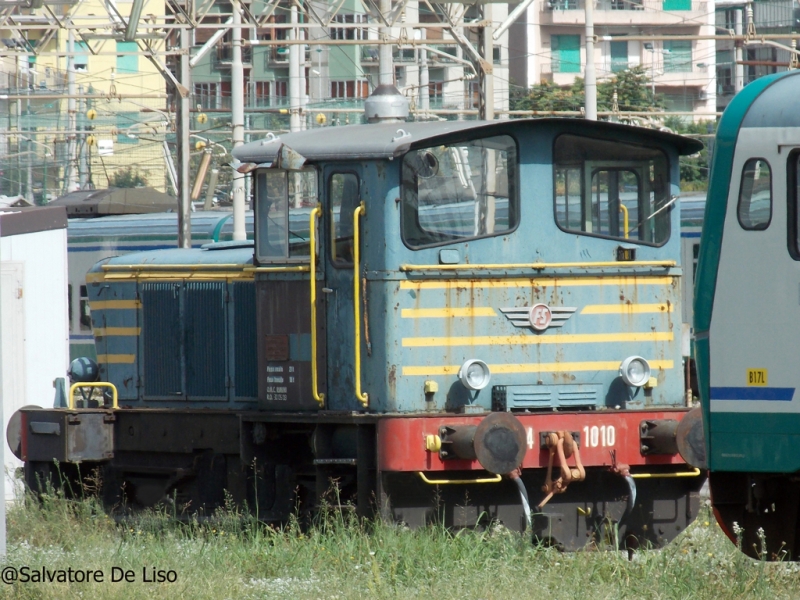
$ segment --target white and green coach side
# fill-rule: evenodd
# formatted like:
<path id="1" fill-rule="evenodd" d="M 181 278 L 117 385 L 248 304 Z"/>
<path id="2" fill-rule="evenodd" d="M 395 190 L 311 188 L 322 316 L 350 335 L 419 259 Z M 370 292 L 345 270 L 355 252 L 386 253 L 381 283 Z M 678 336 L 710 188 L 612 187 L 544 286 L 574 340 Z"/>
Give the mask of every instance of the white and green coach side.
<path id="1" fill-rule="evenodd" d="M 761 547 L 758 530 L 764 530 L 769 558 L 799 558 L 798 511 L 800 507 L 800 395 L 800 360 L 795 352 L 800 334 L 800 209 L 800 113 L 797 102 L 800 92 L 800 73 L 789 72 L 755 80 L 734 98 L 720 121 L 711 175 L 695 289 L 694 320 L 696 352 L 712 498 L 720 523 L 732 534 L 737 525 L 745 530 L 742 550 L 756 557 Z"/>

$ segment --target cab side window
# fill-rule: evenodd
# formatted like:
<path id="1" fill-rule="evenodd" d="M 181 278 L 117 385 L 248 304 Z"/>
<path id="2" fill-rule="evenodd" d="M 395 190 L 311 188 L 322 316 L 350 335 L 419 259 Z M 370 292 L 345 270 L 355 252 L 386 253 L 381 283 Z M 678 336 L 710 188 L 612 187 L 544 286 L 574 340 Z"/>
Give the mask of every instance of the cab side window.
<path id="1" fill-rule="evenodd" d="M 360 203 L 359 179 L 354 173 L 334 173 L 329 180 L 328 191 L 331 233 L 331 255 L 333 263 L 338 266 L 352 265 L 353 255 L 353 232 L 354 212 Z"/>
<path id="2" fill-rule="evenodd" d="M 771 168 L 766 160 L 758 158 L 749 160 L 745 163 L 742 173 L 738 204 L 738 220 L 743 229 L 750 230 L 766 230 L 771 220 L 772 206 Z"/>

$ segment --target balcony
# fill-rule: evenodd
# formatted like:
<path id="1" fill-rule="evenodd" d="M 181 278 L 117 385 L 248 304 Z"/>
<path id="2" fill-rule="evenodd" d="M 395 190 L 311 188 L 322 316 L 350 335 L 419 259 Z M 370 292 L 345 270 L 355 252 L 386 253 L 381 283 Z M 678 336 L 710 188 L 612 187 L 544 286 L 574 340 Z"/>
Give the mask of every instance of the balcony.
<path id="1" fill-rule="evenodd" d="M 228 44 L 222 44 L 217 46 L 216 61 L 219 66 L 228 67 L 232 66 L 232 45 Z M 245 68 L 248 68 L 252 66 L 252 46 L 242 46 L 241 51 L 242 62 Z"/>
<path id="2" fill-rule="evenodd" d="M 662 61 L 658 60 L 653 71 L 651 63 L 638 63 L 644 66 L 646 74 L 650 77 L 654 74 L 655 85 L 659 88 L 668 88 L 699 87 L 707 85 L 710 77 L 707 66 L 699 67 L 689 59 L 685 63 L 665 65 Z M 576 77 L 583 77 L 584 65 L 580 65 L 579 72 L 562 71 L 560 62 L 556 59 L 543 57 L 540 69 L 540 78 L 561 86 L 571 85 Z M 623 65 L 605 55 L 596 65 L 598 75 L 603 74 L 611 75 L 622 69 Z M 633 62 L 628 64 L 633 67 Z"/>
<path id="3" fill-rule="evenodd" d="M 595 0 L 594 17 L 595 26 L 621 26 L 642 25 L 671 26 L 682 25 L 686 27 L 698 28 L 708 20 L 708 6 L 713 10 L 713 4 L 706 1 L 686 0 Z M 540 0 L 540 21 L 541 25 L 584 26 L 585 0 Z"/>

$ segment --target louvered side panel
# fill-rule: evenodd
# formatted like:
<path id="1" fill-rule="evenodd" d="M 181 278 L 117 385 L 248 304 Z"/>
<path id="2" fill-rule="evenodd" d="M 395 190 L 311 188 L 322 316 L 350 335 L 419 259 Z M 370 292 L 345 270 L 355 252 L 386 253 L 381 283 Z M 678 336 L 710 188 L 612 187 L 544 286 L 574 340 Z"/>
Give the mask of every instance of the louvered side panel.
<path id="1" fill-rule="evenodd" d="M 141 292 L 142 304 L 143 374 L 145 396 L 178 399 L 182 397 L 181 358 L 180 284 L 166 283 L 143 283 Z"/>
<path id="2" fill-rule="evenodd" d="M 186 359 L 186 386 L 189 399 L 204 398 L 226 399 L 226 353 L 225 284 L 220 282 L 186 282 L 185 289 Z"/>
<path id="3" fill-rule="evenodd" d="M 234 310 L 234 326 L 235 394 L 237 398 L 257 398 L 257 391 L 256 307 L 255 298 L 255 287 L 253 282 L 238 282 L 233 284 Z"/>

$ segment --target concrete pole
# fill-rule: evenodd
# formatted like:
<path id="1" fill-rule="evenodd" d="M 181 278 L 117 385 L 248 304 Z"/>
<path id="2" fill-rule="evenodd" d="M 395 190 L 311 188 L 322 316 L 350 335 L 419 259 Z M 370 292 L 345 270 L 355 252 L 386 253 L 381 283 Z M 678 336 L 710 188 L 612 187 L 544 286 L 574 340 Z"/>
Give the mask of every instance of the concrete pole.
<path id="1" fill-rule="evenodd" d="M 379 85 L 394 85 L 394 71 L 392 51 L 393 45 L 389 44 L 383 44 L 379 46 Z M 382 15 L 386 18 L 390 15 L 392 6 L 392 0 L 380 0 L 380 10 Z M 391 27 L 381 26 L 379 29 L 379 38 L 384 41 L 390 39 L 391 35 Z"/>
<path id="2" fill-rule="evenodd" d="M 76 87 L 75 58 L 74 54 L 75 50 L 74 29 L 68 29 L 68 48 L 67 67 L 68 89 L 68 128 L 70 132 L 68 139 L 67 188 L 68 193 L 76 190 L 78 186 L 77 171 L 77 135 L 73 133 L 76 129 Z"/>
<path id="3" fill-rule="evenodd" d="M 419 106 L 424 118 L 427 118 L 427 114 L 430 108 L 429 79 L 429 73 L 427 57 L 427 51 L 423 45 L 419 50 Z M 420 31 L 422 41 L 426 41 L 426 29 L 422 28 L 418 31 Z"/>
<path id="4" fill-rule="evenodd" d="M 743 44 L 739 41 L 734 41 L 734 52 L 735 56 L 734 61 L 734 88 L 736 94 L 744 88 L 744 65 L 742 64 L 743 58 Z M 743 16 L 744 8 L 737 8 L 734 14 L 735 21 L 734 26 L 734 31 L 736 36 L 742 35 L 743 31 Z"/>
<path id="5" fill-rule="evenodd" d="M 488 3 L 484 5 L 484 20 L 490 24 L 483 29 L 483 56 L 485 63 L 482 69 L 483 75 L 483 87 L 482 92 L 484 97 L 483 114 L 479 115 L 479 118 L 487 120 L 494 120 L 494 92 L 493 69 L 493 44 L 492 5 Z"/>
<path id="6" fill-rule="evenodd" d="M 27 177 L 25 198 L 27 202 L 33 205 L 34 203 L 32 169 L 33 165 L 32 160 L 33 158 L 31 149 L 32 145 L 30 139 L 26 142 L 27 154 Z"/>
<path id="7" fill-rule="evenodd" d="M 189 139 L 190 131 L 190 98 L 188 94 L 184 98 L 176 88 L 175 93 L 177 108 L 176 126 L 177 154 L 177 165 L 178 215 L 178 248 L 191 248 L 191 204 L 190 193 L 191 179 L 189 171 L 190 147 Z M 180 83 L 188 90 L 192 90 L 191 75 L 189 62 L 190 38 L 190 32 L 188 28 L 182 28 L 180 32 L 180 42 L 182 53 L 180 57 Z"/>
<path id="8" fill-rule="evenodd" d="M 301 95 L 303 91 L 301 87 L 302 80 L 301 75 L 301 57 L 304 53 L 304 46 L 299 44 L 292 44 L 289 50 L 289 84 L 290 106 L 290 131 L 294 132 L 301 130 L 301 119 L 300 115 L 301 103 Z M 291 6 L 291 23 L 295 26 L 298 22 L 298 10 L 296 5 Z M 289 30 L 291 40 L 300 40 L 299 29 L 294 27 Z"/>
<path id="9" fill-rule="evenodd" d="M 587 120 L 597 120 L 597 90 L 595 64 L 594 47 L 593 4 L 594 0 L 584 0 L 585 4 L 585 35 L 586 39 L 585 48 L 586 52 L 585 71 L 585 116 Z"/>
<path id="10" fill-rule="evenodd" d="M 79 185 L 82 190 L 87 189 L 88 181 L 88 171 L 86 139 L 86 135 L 84 132 L 81 136 L 82 144 L 80 145 L 79 162 Z M 77 120 L 81 121 L 80 129 L 85 130 L 85 125 L 86 103 L 85 98 L 81 98 L 80 103 L 80 118 Z M 79 95 L 83 96 L 83 87 L 82 84 L 79 88 Z"/>
<path id="11" fill-rule="evenodd" d="M 231 99 L 232 105 L 233 149 L 244 143 L 244 75 L 241 51 L 242 44 L 241 33 L 241 8 L 238 0 L 233 1 L 232 55 L 232 92 Z M 233 198 L 233 240 L 246 240 L 245 220 L 244 175 L 234 171 L 232 186 Z"/>
<path id="12" fill-rule="evenodd" d="M 6 517 L 5 468 L 0 475 L 0 559 L 4 559 L 6 555 Z M 3 389 L 2 368 L 0 368 L 0 423 L 3 423 L 3 407 L 5 399 Z M 8 445 L 4 443 L 0 445 L 0 463 L 5 467 L 5 462 L 4 455 L 6 451 L 4 446 Z M 0 340 L 2 340 L 2 326 L 0 325 Z M 0 367 L 4 359 L 0 355 Z M 2 354 L 2 344 L 0 344 L 0 354 Z M 0 260 L 6 257 L 0 256 Z M 3 320 L 0 317 L 0 324 Z"/>

